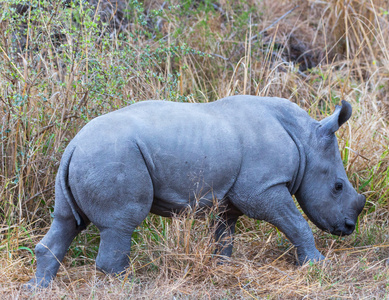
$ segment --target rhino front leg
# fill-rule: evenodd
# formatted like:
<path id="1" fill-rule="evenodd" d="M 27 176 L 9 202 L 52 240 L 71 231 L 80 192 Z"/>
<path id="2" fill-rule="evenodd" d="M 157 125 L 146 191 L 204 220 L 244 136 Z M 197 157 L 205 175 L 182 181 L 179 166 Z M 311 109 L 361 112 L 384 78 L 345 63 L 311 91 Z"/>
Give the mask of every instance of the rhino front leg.
<path id="1" fill-rule="evenodd" d="M 298 262 L 300 265 L 310 261 L 319 261 L 325 258 L 316 248 L 312 232 L 308 224 L 299 211 L 294 203 L 293 199 L 285 185 L 277 185 L 270 188 L 257 196 L 251 196 L 244 205 L 237 206 L 241 209 L 242 212 L 249 216 L 260 220 L 264 220 L 274 225 L 282 232 L 283 232 L 293 245 L 297 248 Z"/>
<path id="2" fill-rule="evenodd" d="M 276 216 L 275 218 L 281 218 L 279 219 L 272 219 L 268 221 L 275 226 L 286 235 L 286 236 L 292 243 L 296 247 L 297 251 L 298 260 L 298 264 L 301 265 L 309 261 L 317 262 L 318 261 L 324 260 L 325 257 L 318 251 L 315 245 L 314 238 L 311 229 L 306 221 L 299 212 L 295 206 L 292 209 L 291 205 L 289 208 L 294 211 L 286 212 L 287 211 L 282 212 L 280 216 Z"/>
<path id="3" fill-rule="evenodd" d="M 311 230 L 307 222 L 303 217 L 297 208 L 286 186 L 276 186 L 267 191 L 267 199 L 274 204 L 274 209 L 268 212 L 268 214 L 264 219 L 275 226 L 286 235 L 286 236 L 293 244 L 297 248 L 298 262 L 301 265 L 309 261 L 319 261 L 325 258 L 316 248 L 314 238 Z"/>

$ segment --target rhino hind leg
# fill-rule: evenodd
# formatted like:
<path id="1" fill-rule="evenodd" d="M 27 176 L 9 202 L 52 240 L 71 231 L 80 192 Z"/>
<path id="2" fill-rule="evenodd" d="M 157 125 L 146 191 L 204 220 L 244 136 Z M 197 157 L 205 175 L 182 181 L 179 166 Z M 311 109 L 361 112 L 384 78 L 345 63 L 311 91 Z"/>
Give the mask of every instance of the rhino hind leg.
<path id="1" fill-rule="evenodd" d="M 98 253 L 96 260 L 96 268 L 104 273 L 109 274 L 120 275 L 124 273 L 126 269 L 130 264 L 131 237 L 136 227 L 140 225 L 147 216 L 150 209 L 149 208 L 152 199 L 151 194 L 139 198 L 143 199 L 144 203 L 137 205 L 133 202 L 125 212 L 122 219 L 118 222 L 113 223 L 109 221 L 104 225 L 100 224 L 98 226 L 100 233 L 100 243 Z M 150 202 L 146 200 L 150 198 Z"/>
<path id="2" fill-rule="evenodd" d="M 119 230 L 116 228 L 106 228 L 100 231 L 100 244 L 98 254 L 96 260 L 96 268 L 106 274 L 120 275 L 124 273 L 126 268 L 129 266 L 130 262 L 129 258 L 131 245 L 131 237 L 133 230 Z"/>
<path id="3" fill-rule="evenodd" d="M 232 253 L 233 245 L 233 235 L 235 231 L 235 226 L 239 216 L 233 215 L 228 215 L 227 213 L 223 213 L 217 217 L 216 221 L 215 236 L 216 248 L 214 252 L 215 255 L 219 255 L 222 257 L 230 257 Z"/>
<path id="4" fill-rule="evenodd" d="M 96 268 L 101 271 L 107 274 L 118 274 L 123 273 L 130 263 L 129 259 L 131 244 L 131 236 L 136 227 L 140 225 L 149 213 L 154 199 L 153 184 L 147 168 L 140 153 L 135 151 L 128 154 L 128 164 L 122 163 L 119 158 L 112 157 L 107 163 L 99 165 L 99 170 L 88 171 L 89 176 L 87 181 L 82 181 L 84 172 L 83 168 L 74 168 L 73 173 L 74 178 L 82 178 L 78 182 L 74 179 L 74 185 L 77 185 L 77 195 L 80 200 L 80 208 L 89 219 L 100 231 L 100 243 L 97 257 L 96 258 Z M 89 192 L 92 188 L 95 192 L 93 193 Z"/>
<path id="5" fill-rule="evenodd" d="M 78 227 L 71 211 L 67 217 L 61 216 L 56 216 L 48 232 L 35 248 L 35 251 L 37 263 L 37 270 L 35 275 L 25 286 L 26 288 L 31 289 L 38 287 L 47 287 L 52 279 L 55 277 L 62 261 L 72 241 L 75 237 L 83 228 Z"/>

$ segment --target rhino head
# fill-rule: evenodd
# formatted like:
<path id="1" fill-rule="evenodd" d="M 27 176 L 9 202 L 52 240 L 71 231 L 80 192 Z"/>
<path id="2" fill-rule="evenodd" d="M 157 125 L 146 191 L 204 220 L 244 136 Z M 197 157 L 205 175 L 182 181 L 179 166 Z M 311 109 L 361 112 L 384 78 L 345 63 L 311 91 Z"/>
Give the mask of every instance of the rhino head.
<path id="1" fill-rule="evenodd" d="M 303 210 L 312 222 L 321 229 L 336 235 L 349 235 L 354 231 L 358 216 L 361 212 L 365 204 L 366 200 L 365 196 L 358 193 L 352 186 L 347 177 L 340 154 L 335 133 L 339 128 L 343 124 L 351 117 L 352 111 L 351 105 L 345 101 L 342 101 L 342 106 L 336 106 L 335 112 L 321 121 L 315 123 L 315 128 L 310 138 L 310 141 L 304 150 L 306 161 L 304 176 L 298 189 L 295 194 L 298 201 Z"/>

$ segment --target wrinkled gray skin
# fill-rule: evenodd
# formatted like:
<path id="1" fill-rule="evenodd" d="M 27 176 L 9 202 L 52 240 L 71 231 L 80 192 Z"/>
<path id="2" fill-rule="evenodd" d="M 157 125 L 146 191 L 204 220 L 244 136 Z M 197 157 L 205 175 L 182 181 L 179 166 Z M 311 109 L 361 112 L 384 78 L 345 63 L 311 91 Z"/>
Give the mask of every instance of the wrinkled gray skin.
<path id="1" fill-rule="evenodd" d="M 308 224 L 295 206 L 291 195 L 295 195 L 300 205 L 311 221 L 321 229 L 337 235 L 348 235 L 353 232 L 358 216 L 365 204 L 365 197 L 355 191 L 348 180 L 341 159 L 336 138 L 334 132 L 351 117 L 351 105 L 344 101 L 342 106 L 337 106 L 334 113 L 320 122 L 310 118 L 306 112 L 288 100 L 277 98 L 264 98 L 249 96 L 232 96 L 212 103 L 202 104 L 177 103 L 162 101 L 145 101 L 96 118 L 86 125 L 69 144 L 62 158 L 56 182 L 55 217 L 50 230 L 36 247 L 37 269 L 35 277 L 27 283 L 28 287 L 46 287 L 56 274 L 61 262 L 73 238 L 91 222 L 100 230 L 101 238 L 96 267 L 106 273 L 120 274 L 129 266 L 131 236 L 135 228 L 145 219 L 149 212 L 168 217 L 189 207 L 200 209 L 214 205 L 223 208 L 216 225 L 217 255 L 230 256 L 232 252 L 232 237 L 238 217 L 244 214 L 252 218 L 269 222 L 279 228 L 296 247 L 300 264 L 309 261 L 318 261 L 324 258 L 315 247 L 314 239 Z"/>

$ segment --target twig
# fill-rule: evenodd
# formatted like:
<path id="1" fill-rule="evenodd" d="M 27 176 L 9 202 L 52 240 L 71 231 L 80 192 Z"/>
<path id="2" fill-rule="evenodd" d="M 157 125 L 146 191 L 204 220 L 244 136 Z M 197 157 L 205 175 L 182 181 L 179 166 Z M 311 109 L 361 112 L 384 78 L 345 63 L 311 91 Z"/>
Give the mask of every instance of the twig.
<path id="1" fill-rule="evenodd" d="M 24 205 L 35 198 L 42 194 L 51 190 L 56 186 L 52 183 L 52 185 L 46 189 L 40 192 L 39 192 L 32 196 L 28 199 L 24 201 L 23 205 Z"/>
<path id="2" fill-rule="evenodd" d="M 389 246 L 389 244 L 385 244 L 381 245 L 371 245 L 356 247 L 345 248 L 335 249 L 332 251 L 336 252 L 352 250 L 359 249 L 361 250 L 358 250 L 350 252 L 351 253 L 355 253 L 364 251 L 377 248 L 388 248 Z"/>
<path id="3" fill-rule="evenodd" d="M 42 128 L 41 131 L 35 134 L 32 139 L 33 140 L 39 136 L 43 133 L 48 129 L 52 127 L 58 123 L 52 123 Z M 65 120 L 70 118 L 77 117 L 76 113 L 75 115 L 65 116 L 63 120 Z"/>
<path id="4" fill-rule="evenodd" d="M 5 227 L 1 228 L 0 227 L 0 232 L 9 230 L 10 229 L 15 228 L 20 226 L 18 225 L 12 225 L 10 226 Z"/>
<path id="5" fill-rule="evenodd" d="M 8 60 L 9 62 L 19 74 L 24 81 L 25 79 L 24 77 L 19 70 L 11 60 L 3 48 L 0 45 L 0 50 L 2 50 L 2 51 Z"/>
<path id="6" fill-rule="evenodd" d="M 273 51 L 272 54 L 274 56 L 281 60 L 282 62 L 288 65 L 290 65 L 291 62 L 289 62 L 283 58 L 276 52 Z M 298 74 L 305 78 L 309 76 L 307 75 L 298 69 L 297 70 Z"/>
<path id="7" fill-rule="evenodd" d="M 291 13 L 297 8 L 300 6 L 298 5 L 293 8 L 277 19 L 270 25 L 261 31 L 257 34 L 252 37 L 251 36 L 250 42 L 251 42 L 257 38 L 257 37 L 261 35 L 269 29 L 273 27 L 279 22 Z"/>
<path id="8" fill-rule="evenodd" d="M 358 156 L 359 156 L 368 161 L 370 161 L 370 159 L 362 155 L 357 151 L 354 150 L 349 147 L 344 147 L 347 149 L 352 152 Z"/>
<path id="9" fill-rule="evenodd" d="M 230 60 L 228 59 L 230 58 L 226 58 L 218 54 L 212 54 L 214 53 L 210 54 L 211 55 L 215 57 L 221 58 L 222 59 L 226 61 Z"/>
<path id="10" fill-rule="evenodd" d="M 77 112 L 87 101 L 89 91 L 87 90 L 84 94 L 83 98 L 80 101 L 76 109 Z"/>

